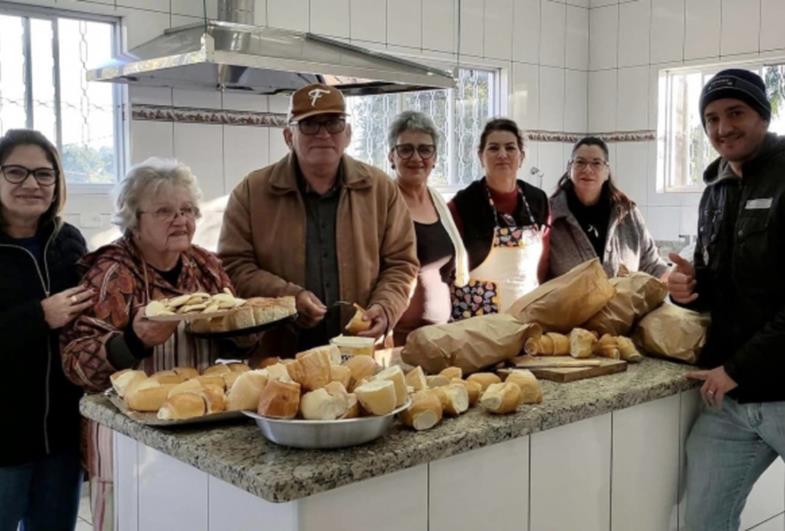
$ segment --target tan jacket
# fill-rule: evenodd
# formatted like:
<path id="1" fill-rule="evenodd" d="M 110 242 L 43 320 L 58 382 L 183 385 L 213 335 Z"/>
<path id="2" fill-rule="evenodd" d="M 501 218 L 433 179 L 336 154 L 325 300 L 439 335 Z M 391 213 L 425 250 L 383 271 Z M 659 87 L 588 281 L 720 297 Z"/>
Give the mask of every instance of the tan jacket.
<path id="1" fill-rule="evenodd" d="M 415 233 L 408 209 L 395 184 L 380 170 L 344 155 L 342 163 L 344 180 L 340 193 L 336 224 L 337 253 L 341 299 L 367 306 L 378 304 L 384 309 L 391 329 L 406 308 L 419 265 L 416 255 Z M 297 185 L 294 155 L 290 154 L 271 166 L 250 173 L 232 192 L 225 211 L 217 252 L 241 297 L 295 295 L 304 288 L 306 274 L 305 267 L 306 216 L 304 203 Z M 294 348 L 294 329 L 267 334 L 263 346 L 268 354 L 290 355 Z M 342 308 L 342 320 L 347 322 L 353 312 L 350 308 Z"/>

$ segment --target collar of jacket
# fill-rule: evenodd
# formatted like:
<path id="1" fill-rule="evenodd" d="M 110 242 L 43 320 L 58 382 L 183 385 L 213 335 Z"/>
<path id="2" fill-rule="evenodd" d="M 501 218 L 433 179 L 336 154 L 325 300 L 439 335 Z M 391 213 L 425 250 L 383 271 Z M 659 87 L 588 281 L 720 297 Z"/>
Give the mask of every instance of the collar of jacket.
<path id="1" fill-rule="evenodd" d="M 36 234 L 44 243 L 61 224 L 59 220 L 55 221 L 50 221 L 38 227 Z M 0 243 L 9 244 L 15 244 L 16 239 L 12 238 L 0 227 Z"/>
<path id="2" fill-rule="evenodd" d="M 296 155 L 292 151 L 287 156 L 277 162 L 273 167 L 269 183 L 271 193 L 279 195 L 298 192 L 297 179 Z M 367 166 L 345 154 L 344 154 L 340 163 L 343 167 L 344 181 L 341 186 L 351 189 L 361 189 L 371 187 L 371 177 L 368 171 Z"/>
<path id="3" fill-rule="evenodd" d="M 760 151 L 754 159 L 743 163 L 743 173 L 755 172 L 758 167 L 771 157 L 781 153 L 785 152 L 785 137 L 779 136 L 770 132 L 765 135 Z M 707 167 L 703 174 L 703 179 L 707 186 L 713 185 L 730 180 L 737 180 L 742 178 L 733 172 L 728 161 L 720 157 L 711 162 Z"/>

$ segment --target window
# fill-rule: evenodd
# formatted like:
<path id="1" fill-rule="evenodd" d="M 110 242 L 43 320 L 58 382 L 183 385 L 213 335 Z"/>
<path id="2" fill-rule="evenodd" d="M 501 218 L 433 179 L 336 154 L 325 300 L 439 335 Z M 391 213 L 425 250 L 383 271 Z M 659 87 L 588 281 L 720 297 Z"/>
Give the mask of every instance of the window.
<path id="1" fill-rule="evenodd" d="M 706 82 L 717 72 L 729 66 L 717 66 L 710 68 L 666 71 L 661 74 L 659 82 L 658 167 L 658 192 L 697 192 L 703 188 L 702 174 L 706 166 L 718 156 L 705 134 L 700 118 L 699 101 L 701 91 Z M 785 64 L 758 65 L 741 66 L 757 72 L 762 76 L 767 86 L 767 93 L 772 104 L 772 117 L 769 130 L 781 134 L 785 134 Z"/>
<path id="2" fill-rule="evenodd" d="M 476 152 L 483 127 L 488 118 L 498 112 L 499 93 L 497 72 L 472 69 L 459 69 L 456 89 L 425 91 L 390 95 L 349 97 L 346 101 L 354 135 L 348 152 L 354 157 L 381 168 L 389 168 L 387 135 L 388 129 L 395 116 L 403 110 L 418 110 L 430 116 L 441 134 L 437 163 L 429 180 L 430 185 L 447 190 L 458 190 L 483 175 Z"/>
<path id="3" fill-rule="evenodd" d="M 119 105 L 121 91 L 112 84 L 86 82 L 85 73 L 90 67 L 110 59 L 115 49 L 117 25 L 113 19 L 90 16 L 83 18 L 52 10 L 12 7 L 0 4 L 0 130 L 0 135 L 11 128 L 34 128 L 46 135 L 59 149 L 67 179 L 71 183 L 111 184 L 117 180 L 122 150 Z"/>

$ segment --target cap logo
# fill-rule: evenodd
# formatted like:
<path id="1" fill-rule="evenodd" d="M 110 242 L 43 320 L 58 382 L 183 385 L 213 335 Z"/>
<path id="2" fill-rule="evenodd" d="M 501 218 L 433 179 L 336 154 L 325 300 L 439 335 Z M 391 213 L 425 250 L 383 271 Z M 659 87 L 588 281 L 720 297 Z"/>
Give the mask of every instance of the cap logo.
<path id="1" fill-rule="evenodd" d="M 722 88 L 732 87 L 736 85 L 735 80 L 728 78 L 717 78 L 710 83 L 705 91 L 708 92 Z"/>
<path id="2" fill-rule="evenodd" d="M 329 94 L 330 91 L 317 88 L 311 90 L 307 93 L 311 100 L 311 107 L 315 107 L 318 100 L 326 94 Z"/>

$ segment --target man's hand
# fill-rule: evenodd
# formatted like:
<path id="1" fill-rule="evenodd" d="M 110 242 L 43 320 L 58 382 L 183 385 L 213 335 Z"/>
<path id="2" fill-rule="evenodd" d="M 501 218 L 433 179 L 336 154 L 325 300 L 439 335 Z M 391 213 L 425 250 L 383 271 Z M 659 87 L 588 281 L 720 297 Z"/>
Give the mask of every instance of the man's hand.
<path id="1" fill-rule="evenodd" d="M 687 372 L 686 377 L 692 379 L 701 380 L 704 382 L 700 390 L 704 403 L 711 407 L 720 408 L 725 394 L 739 385 L 726 373 L 725 368 L 721 366 L 711 370 L 702 370 Z"/>
<path id="2" fill-rule="evenodd" d="M 677 254 L 671 252 L 668 256 L 673 263 L 673 267 L 667 278 L 667 286 L 672 299 L 678 303 L 685 304 L 692 302 L 698 298 L 698 294 L 693 292 L 696 284 L 695 277 L 695 271 L 692 264 Z"/>
<path id="3" fill-rule="evenodd" d="M 160 322 L 148 320 L 144 316 L 144 305 L 135 312 L 132 325 L 134 332 L 144 345 L 150 348 L 157 346 L 166 342 L 173 333 L 175 333 L 179 323 L 177 321 L 171 322 Z"/>
<path id="4" fill-rule="evenodd" d="M 381 306 L 377 304 L 372 304 L 365 312 L 363 319 L 365 321 L 370 321 L 371 327 L 367 330 L 363 332 L 360 332 L 356 335 L 364 337 L 370 337 L 377 339 L 387 332 L 388 324 L 387 318 L 385 313 Z"/>
<path id="5" fill-rule="evenodd" d="M 315 326 L 324 319 L 327 309 L 326 307 L 315 294 L 307 290 L 301 290 L 296 297 L 296 308 L 299 315 L 298 324 L 304 328 L 311 328 Z"/>

